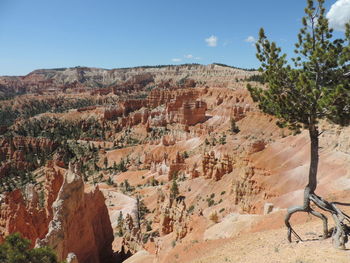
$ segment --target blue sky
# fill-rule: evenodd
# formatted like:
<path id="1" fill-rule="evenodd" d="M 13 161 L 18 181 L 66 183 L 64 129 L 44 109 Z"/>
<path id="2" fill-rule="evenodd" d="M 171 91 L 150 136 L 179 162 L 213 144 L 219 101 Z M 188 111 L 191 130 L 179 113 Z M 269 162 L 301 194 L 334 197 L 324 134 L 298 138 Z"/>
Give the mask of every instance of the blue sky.
<path id="1" fill-rule="evenodd" d="M 105 0 L 0 0 L 0 75 L 24 75 L 35 69 L 46 68 L 84 66 L 111 68 L 145 65 L 194 63 L 207 64 L 217 62 L 247 68 L 257 67 L 259 65 L 255 55 L 255 48 L 252 43 L 246 41 L 249 36 L 256 38 L 259 28 L 264 27 L 269 38 L 276 41 L 288 52 L 292 50 L 300 24 L 306 0 L 252 0 L 248 1 L 218 0 Z M 330 0 L 325 2 L 328 9 L 336 0 Z M 349 0 L 337 0 L 349 2 Z"/>

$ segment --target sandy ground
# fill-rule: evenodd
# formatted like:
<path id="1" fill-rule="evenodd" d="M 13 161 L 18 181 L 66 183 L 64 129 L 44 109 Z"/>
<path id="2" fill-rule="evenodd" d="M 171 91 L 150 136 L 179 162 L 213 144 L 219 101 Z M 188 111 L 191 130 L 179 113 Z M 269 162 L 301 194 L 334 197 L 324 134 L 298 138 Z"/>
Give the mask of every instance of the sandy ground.
<path id="1" fill-rule="evenodd" d="M 229 240 L 222 246 L 216 248 L 210 251 L 203 249 L 196 259 L 186 262 L 197 263 L 216 263 L 225 262 L 246 263 L 250 262 L 269 263 L 318 263 L 322 262 L 337 263 L 350 262 L 350 245 L 347 246 L 347 250 L 338 250 L 333 248 L 331 238 L 322 241 L 318 235 L 322 229 L 321 224 L 314 222 L 304 224 L 296 226 L 295 230 L 302 236 L 303 242 L 297 242 L 289 243 L 286 239 L 286 231 L 284 228 L 280 229 L 248 234 Z M 175 260 L 172 262 L 184 262 Z"/>

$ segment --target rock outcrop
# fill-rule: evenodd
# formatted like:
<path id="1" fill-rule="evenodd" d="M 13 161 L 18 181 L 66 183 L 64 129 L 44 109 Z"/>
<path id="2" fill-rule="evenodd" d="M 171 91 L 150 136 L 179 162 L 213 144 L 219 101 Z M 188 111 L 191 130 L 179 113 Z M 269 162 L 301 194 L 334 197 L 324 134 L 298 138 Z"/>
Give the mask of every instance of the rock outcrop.
<path id="1" fill-rule="evenodd" d="M 221 179 L 223 175 L 230 173 L 233 171 L 233 166 L 232 157 L 226 154 L 220 160 L 215 156 L 215 152 L 211 151 L 209 155 L 209 153 L 205 153 L 202 159 L 202 173 L 205 178 L 210 179 L 215 179 L 213 180 L 218 181 Z M 192 174 L 192 178 L 200 177 L 200 173 L 197 168 L 197 167 L 196 163 L 191 172 Z"/>
<path id="2" fill-rule="evenodd" d="M 187 167 L 185 163 L 184 157 L 178 152 L 177 151 L 176 157 L 171 163 L 169 168 L 168 179 L 170 181 L 175 177 L 173 176 L 177 176 L 180 171 L 185 171 Z"/>
<path id="3" fill-rule="evenodd" d="M 179 88 L 172 90 L 162 90 L 156 89 L 151 91 L 147 99 L 147 106 L 151 108 L 155 108 L 162 105 L 165 105 L 165 107 L 162 111 L 157 114 L 158 119 L 151 121 L 154 126 L 174 123 L 178 123 L 191 126 L 206 121 L 206 116 L 207 104 L 203 101 L 198 99 L 204 91 L 203 89 L 195 90 L 193 89 Z"/>
<path id="4" fill-rule="evenodd" d="M 249 159 L 244 159 L 236 163 L 237 170 L 235 170 L 235 175 L 236 177 L 232 187 L 232 192 L 235 206 L 236 205 L 239 207 L 241 212 L 248 213 L 255 213 L 261 210 L 262 205 L 257 203 L 257 200 L 264 200 L 273 197 L 273 193 L 267 193 L 264 185 L 261 181 L 261 178 L 265 178 L 270 176 L 270 173 L 264 169 L 256 167 Z"/>
<path id="5" fill-rule="evenodd" d="M 160 229 L 161 235 L 166 235 L 170 233 L 174 232 L 177 240 L 185 237 L 190 230 L 188 226 L 188 222 L 189 218 L 187 213 L 185 200 L 182 198 L 173 199 L 168 195 L 159 190 L 157 200 L 157 210 L 154 215 L 156 215 L 154 221 L 160 225 Z"/>
<path id="6" fill-rule="evenodd" d="M 205 114 L 207 109 L 207 105 L 204 101 L 198 100 L 194 101 L 185 101 L 180 108 L 173 108 L 172 105 L 168 105 L 167 110 L 168 115 L 171 116 L 170 119 L 170 123 L 174 122 L 189 125 L 195 125 L 195 124 L 204 122 L 206 120 L 206 116 Z"/>
<path id="7" fill-rule="evenodd" d="M 53 218 L 49 225 L 49 231 L 43 239 L 37 241 L 37 246 L 51 246 L 56 252 L 59 260 L 63 260 L 67 258 L 68 254 L 72 251 L 77 257 L 79 262 L 109 262 L 112 257 L 112 251 L 113 233 L 107 209 L 104 203 L 105 199 L 102 193 L 97 187 L 90 192 L 84 194 L 84 184 L 81 176 L 78 175 L 77 170 L 70 167 L 64 176 L 64 180 L 56 200 L 52 205 L 53 213 Z"/>
<path id="8" fill-rule="evenodd" d="M 54 168 L 50 162 L 45 169 L 45 180 L 43 189 L 37 189 L 32 185 L 27 185 L 23 194 L 20 189 L 5 193 L 0 199 L 0 242 L 8 235 L 15 232 L 20 232 L 23 236 L 31 241 L 33 246 L 37 238 L 43 238 L 46 234 L 48 230 L 48 225 L 53 216 L 52 213 L 52 204 L 57 196 L 63 180 L 63 177 L 60 171 Z"/>

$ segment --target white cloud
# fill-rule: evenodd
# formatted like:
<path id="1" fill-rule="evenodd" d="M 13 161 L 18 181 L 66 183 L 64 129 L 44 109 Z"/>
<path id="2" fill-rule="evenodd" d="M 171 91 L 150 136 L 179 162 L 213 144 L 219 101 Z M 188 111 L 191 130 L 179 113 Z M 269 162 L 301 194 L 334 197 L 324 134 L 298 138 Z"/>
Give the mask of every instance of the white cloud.
<path id="1" fill-rule="evenodd" d="M 256 42 L 256 39 L 252 36 L 248 36 L 245 40 L 245 42 L 252 43 Z"/>
<path id="2" fill-rule="evenodd" d="M 345 29 L 345 23 L 346 23 L 350 22 L 350 0 L 337 0 L 331 7 L 329 11 L 326 16 L 328 18 L 330 26 L 336 30 L 344 31 Z"/>
<path id="3" fill-rule="evenodd" d="M 210 37 L 205 39 L 205 41 L 209 47 L 215 47 L 217 46 L 218 38 L 216 36 L 212 35 Z"/>
<path id="4" fill-rule="evenodd" d="M 183 56 L 187 59 L 192 59 L 193 57 L 193 55 L 192 54 L 188 54 Z"/>
<path id="5" fill-rule="evenodd" d="M 172 62 L 181 62 L 183 60 L 179 58 L 174 58 L 173 57 Z"/>

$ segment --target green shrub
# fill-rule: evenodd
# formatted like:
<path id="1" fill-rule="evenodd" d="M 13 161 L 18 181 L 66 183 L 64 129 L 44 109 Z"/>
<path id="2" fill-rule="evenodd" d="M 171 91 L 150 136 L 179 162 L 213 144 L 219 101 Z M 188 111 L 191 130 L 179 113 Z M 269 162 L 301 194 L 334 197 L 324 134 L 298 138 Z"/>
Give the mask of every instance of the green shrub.
<path id="1" fill-rule="evenodd" d="M 57 257 L 52 249 L 48 247 L 30 249 L 30 241 L 21 237 L 20 233 L 15 233 L 6 237 L 5 242 L 0 245 L 0 262 L 9 263 L 22 263 L 26 262 L 35 263 L 58 263 Z"/>
<path id="2" fill-rule="evenodd" d="M 190 213 L 192 213 L 194 211 L 195 207 L 196 206 L 192 205 L 188 208 L 187 212 Z"/>

